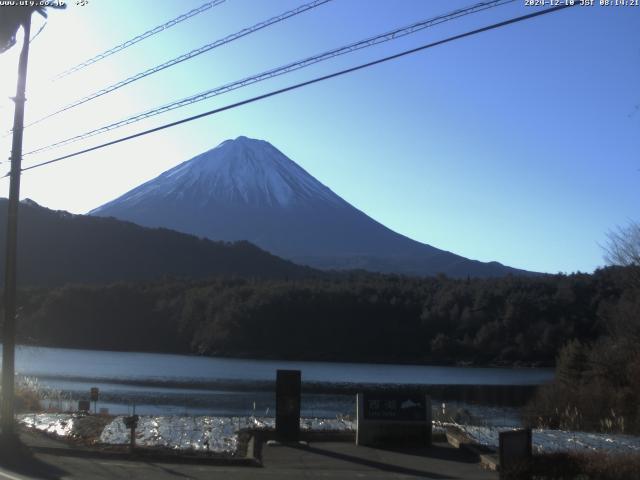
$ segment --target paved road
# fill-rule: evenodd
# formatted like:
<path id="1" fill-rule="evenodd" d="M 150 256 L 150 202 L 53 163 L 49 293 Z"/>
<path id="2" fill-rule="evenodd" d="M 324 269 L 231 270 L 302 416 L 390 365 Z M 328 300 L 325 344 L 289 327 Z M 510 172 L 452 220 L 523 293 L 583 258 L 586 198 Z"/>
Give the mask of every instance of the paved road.
<path id="1" fill-rule="evenodd" d="M 131 461 L 84 453 L 69 448 L 63 443 L 31 437 L 26 439 L 25 443 L 37 443 L 35 452 L 25 448 L 20 449 L 0 448 L 0 480 L 124 479 L 129 480 L 200 479 L 288 479 L 311 478 L 334 479 L 413 479 L 417 478 L 444 479 L 496 480 L 497 474 L 483 470 L 479 467 L 474 458 L 446 444 L 436 444 L 432 448 L 401 452 L 360 447 L 344 442 L 315 442 L 306 446 L 264 446 L 262 450 L 263 467 L 235 466 L 220 466 L 157 462 L 146 460 Z"/>
<path id="2" fill-rule="evenodd" d="M 419 449 L 398 451 L 377 449 L 365 447 L 358 447 L 351 443 L 316 442 L 306 447 L 263 447 L 263 460 L 265 469 L 287 474 L 290 478 L 315 478 L 348 479 L 358 478 L 373 479 L 408 479 L 412 478 L 492 480 L 499 478 L 496 473 L 481 469 L 474 457 L 445 443 L 437 443 L 429 449 Z"/>

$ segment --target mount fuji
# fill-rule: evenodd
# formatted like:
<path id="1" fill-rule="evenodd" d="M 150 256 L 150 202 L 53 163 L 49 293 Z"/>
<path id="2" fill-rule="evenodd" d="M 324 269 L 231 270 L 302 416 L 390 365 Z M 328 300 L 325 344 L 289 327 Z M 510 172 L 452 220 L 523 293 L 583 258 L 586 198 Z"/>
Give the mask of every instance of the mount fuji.
<path id="1" fill-rule="evenodd" d="M 431 275 L 442 273 L 456 277 L 470 276 L 487 277 L 530 273 L 493 262 L 485 263 L 468 259 L 413 240 L 391 230 L 349 204 L 269 143 L 241 136 L 223 143 L 167 171 L 116 199 L 90 211 L 90 215 L 118 218 L 149 227 L 163 227 L 211 239 L 228 241 L 247 240 L 274 254 L 301 264 L 324 269 L 363 269 L 372 271 L 418 275 Z"/>

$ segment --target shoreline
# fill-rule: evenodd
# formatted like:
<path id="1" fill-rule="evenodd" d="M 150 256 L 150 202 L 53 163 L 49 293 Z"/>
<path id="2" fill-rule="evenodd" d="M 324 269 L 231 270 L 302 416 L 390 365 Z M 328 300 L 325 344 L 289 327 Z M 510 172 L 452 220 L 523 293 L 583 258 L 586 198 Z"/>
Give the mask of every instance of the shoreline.
<path id="1" fill-rule="evenodd" d="M 103 348 L 95 349 L 79 346 L 75 347 L 69 346 L 58 346 L 35 342 L 29 343 L 21 339 L 16 347 L 30 347 L 77 351 L 115 353 L 165 355 L 196 358 L 208 358 L 233 360 L 288 362 L 301 362 L 339 364 L 339 363 L 352 364 L 381 365 L 415 366 L 426 367 L 442 367 L 478 369 L 503 369 L 507 370 L 516 369 L 555 369 L 554 363 L 540 361 L 528 362 L 515 361 L 511 363 L 505 362 L 479 363 L 468 361 L 449 362 L 431 359 L 381 358 L 377 357 L 356 359 L 351 357 L 335 358 L 326 358 L 321 355 L 315 356 L 306 356 L 294 358 L 287 358 L 276 355 L 253 355 L 249 353 L 230 354 L 220 353 L 214 353 L 210 355 L 201 354 L 194 352 L 185 352 L 150 350 L 140 351 L 123 350 Z M 3 345 L 0 340 L 0 351 Z"/>

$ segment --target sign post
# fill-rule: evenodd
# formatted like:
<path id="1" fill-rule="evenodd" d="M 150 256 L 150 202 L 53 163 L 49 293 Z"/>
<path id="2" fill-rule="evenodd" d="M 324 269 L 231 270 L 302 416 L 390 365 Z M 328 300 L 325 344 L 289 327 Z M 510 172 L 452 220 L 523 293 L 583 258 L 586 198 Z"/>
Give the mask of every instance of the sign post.
<path id="1" fill-rule="evenodd" d="M 361 393 L 357 395 L 357 422 L 356 445 L 406 445 L 427 446 L 431 445 L 432 427 L 431 400 L 427 395 L 413 392 L 381 393 Z"/>
<path id="2" fill-rule="evenodd" d="M 300 426 L 301 384 L 301 370 L 277 370 L 276 387 L 276 436 L 279 441 L 294 442 L 299 440 Z"/>
<path id="3" fill-rule="evenodd" d="M 135 441 L 136 429 L 138 424 L 139 416 L 134 413 L 133 415 L 124 417 L 123 421 L 126 428 L 130 429 L 130 451 L 133 452 L 135 448 Z"/>
<path id="4" fill-rule="evenodd" d="M 99 388 L 93 386 L 90 390 L 90 399 L 94 404 L 94 414 L 98 413 L 97 412 L 97 402 L 99 399 Z"/>

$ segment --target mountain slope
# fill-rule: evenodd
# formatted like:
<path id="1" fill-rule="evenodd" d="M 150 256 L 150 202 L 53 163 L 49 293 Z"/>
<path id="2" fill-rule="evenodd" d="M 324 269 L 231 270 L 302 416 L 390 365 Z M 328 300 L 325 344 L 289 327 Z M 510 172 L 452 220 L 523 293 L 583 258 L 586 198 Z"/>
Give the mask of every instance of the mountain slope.
<path id="1" fill-rule="evenodd" d="M 314 271 L 276 257 L 246 242 L 231 244 L 216 242 L 165 229 L 151 229 L 115 219 L 71 214 L 67 212 L 49 210 L 28 200 L 20 203 L 19 219 L 18 280 L 21 285 L 42 285 L 49 286 L 67 283 L 103 283 L 122 281 L 152 279 L 164 276 L 202 278 L 220 275 L 232 275 L 267 278 L 299 278 L 313 275 Z M 0 199 L 0 251 L 5 252 L 7 199 Z M 4 271 L 4 256 L 0 256 L 0 268 Z"/>
<path id="2" fill-rule="evenodd" d="M 213 239 L 226 241 L 247 240 L 272 253 L 299 263 L 321 268 L 342 269 L 358 268 L 375 271 L 423 275 L 433 275 L 441 272 L 454 276 L 499 276 L 511 273 L 526 273 L 494 262 L 486 263 L 471 260 L 410 239 L 391 230 L 350 205 L 266 141 L 237 137 L 167 171 L 116 199 L 90 212 L 94 216 L 110 216 L 150 227 L 164 227 Z"/>

